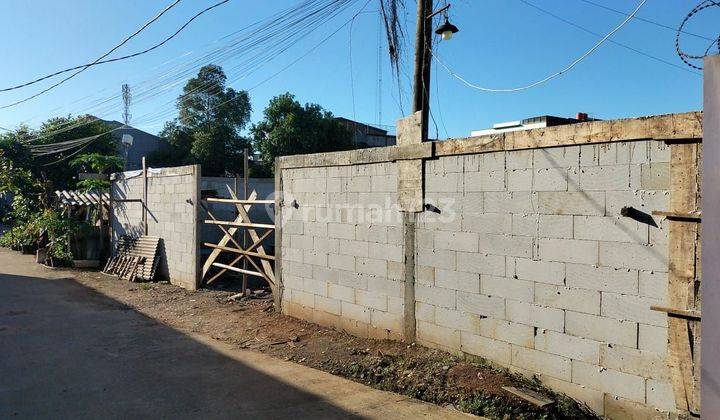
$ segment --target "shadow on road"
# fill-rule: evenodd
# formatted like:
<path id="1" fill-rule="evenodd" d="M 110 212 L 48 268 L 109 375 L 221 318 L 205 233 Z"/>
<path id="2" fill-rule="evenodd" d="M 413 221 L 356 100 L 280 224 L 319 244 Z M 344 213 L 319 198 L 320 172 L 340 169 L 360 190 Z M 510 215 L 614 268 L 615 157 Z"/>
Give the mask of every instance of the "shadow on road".
<path id="1" fill-rule="evenodd" d="M 160 323 L 71 279 L 54 279 L 0 274 L 0 417 L 39 418 L 199 418 L 359 418 L 319 397 L 292 386 L 225 355 L 181 332 Z"/>

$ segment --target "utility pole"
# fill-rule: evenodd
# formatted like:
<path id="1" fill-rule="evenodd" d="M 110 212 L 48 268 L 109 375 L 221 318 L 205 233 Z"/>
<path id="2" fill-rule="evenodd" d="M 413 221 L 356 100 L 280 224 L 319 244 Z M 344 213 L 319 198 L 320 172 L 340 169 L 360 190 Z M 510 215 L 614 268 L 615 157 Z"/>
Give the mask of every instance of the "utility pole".
<path id="1" fill-rule="evenodd" d="M 416 44 L 415 49 L 413 90 L 413 113 L 422 111 L 422 119 L 421 123 L 422 141 L 428 141 L 429 92 L 431 59 L 430 50 L 432 39 L 432 19 L 427 19 L 432 10 L 432 0 L 417 0 Z"/>

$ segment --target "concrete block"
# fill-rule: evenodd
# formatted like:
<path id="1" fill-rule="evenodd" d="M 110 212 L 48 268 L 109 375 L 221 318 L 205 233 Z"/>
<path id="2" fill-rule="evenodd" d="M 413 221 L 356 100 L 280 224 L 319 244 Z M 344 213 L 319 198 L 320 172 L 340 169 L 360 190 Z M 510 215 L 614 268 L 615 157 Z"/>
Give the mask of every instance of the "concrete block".
<path id="1" fill-rule="evenodd" d="M 457 270 L 469 273 L 487 274 L 495 276 L 505 276 L 505 257 L 501 255 L 490 255 L 477 253 L 463 252 L 457 252 Z"/>
<path id="2" fill-rule="evenodd" d="M 400 226 L 386 226 L 387 232 L 387 238 L 386 242 L 392 244 L 399 245 L 403 245 L 404 243 L 403 228 Z M 356 234 L 357 236 L 357 231 Z M 380 242 L 382 241 L 377 241 Z"/>
<path id="3" fill-rule="evenodd" d="M 435 284 L 435 273 L 436 269 L 433 267 L 429 267 L 416 264 L 415 274 L 416 280 L 415 278 L 417 284 L 420 284 L 432 286 Z"/>
<path id="4" fill-rule="evenodd" d="M 546 148 L 534 149 L 533 152 L 533 167 L 536 169 L 566 167 L 578 166 L 580 157 L 580 146 L 569 146 L 567 147 Z"/>
<path id="5" fill-rule="evenodd" d="M 312 266 L 307 264 L 290 261 L 284 261 L 283 266 L 283 275 L 294 275 L 299 277 L 310 278 L 312 277 Z"/>
<path id="6" fill-rule="evenodd" d="M 564 330 L 564 311 L 560 309 L 541 306 L 530 303 L 511 300 L 506 300 L 506 319 L 513 322 L 539 327 L 561 332 Z"/>
<path id="7" fill-rule="evenodd" d="M 650 157 L 649 158 L 650 162 L 656 163 L 663 162 L 670 162 L 670 145 L 663 142 L 650 141 L 648 145 Z"/>
<path id="8" fill-rule="evenodd" d="M 478 233 L 457 232 L 437 231 L 434 234 L 434 246 L 436 249 L 457 251 L 470 252 L 478 252 Z"/>
<path id="9" fill-rule="evenodd" d="M 530 281 L 511 279 L 513 278 L 500 277 L 485 275 L 481 275 L 481 293 L 485 295 L 493 296 L 527 302 L 533 302 L 534 290 L 534 283 Z"/>
<path id="10" fill-rule="evenodd" d="M 462 210 L 463 216 L 471 215 L 484 214 L 484 193 L 480 192 L 466 192 L 460 197 L 459 208 Z"/>
<path id="11" fill-rule="evenodd" d="M 299 290 L 292 290 L 291 295 L 291 299 L 293 302 L 310 308 L 314 307 L 314 294 L 310 293 Z"/>
<path id="12" fill-rule="evenodd" d="M 463 311 L 487 317 L 502 319 L 505 314 L 505 300 L 501 298 L 477 294 L 462 292 L 457 292 L 457 309 Z"/>
<path id="13" fill-rule="evenodd" d="M 418 249 L 416 256 L 416 263 L 426 266 L 451 270 L 454 270 L 456 266 L 456 251 L 422 249 Z M 467 254 L 470 255 L 477 255 L 475 254 Z"/>
<path id="14" fill-rule="evenodd" d="M 338 284 L 339 280 L 339 271 L 331 269 L 324 267 L 317 266 L 313 266 L 313 279 L 321 281 L 328 283 Z"/>
<path id="15" fill-rule="evenodd" d="M 586 192 L 537 192 L 537 202 L 538 212 L 542 214 L 571 215 L 605 215 L 605 191 Z"/>
<path id="16" fill-rule="evenodd" d="M 638 273 L 636 270 L 624 269 L 617 269 L 609 267 L 600 267 L 592 265 L 576 264 L 566 264 L 566 282 L 567 286 L 571 287 L 628 294 L 638 294 Z"/>
<path id="17" fill-rule="evenodd" d="M 339 270 L 350 271 L 355 271 L 355 258 L 354 256 L 338 254 L 328 254 L 328 266 L 333 269 Z M 283 259 L 285 259 L 285 254 L 283 254 Z"/>
<path id="18" fill-rule="evenodd" d="M 392 261 L 388 261 L 388 268 L 387 266 L 388 271 L 387 275 L 388 279 L 403 281 L 404 279 L 405 266 L 404 263 Z"/>
<path id="19" fill-rule="evenodd" d="M 465 192 L 494 191 L 506 191 L 506 173 L 502 170 L 495 170 L 482 168 L 476 172 L 465 172 L 462 179 Z"/>
<path id="20" fill-rule="evenodd" d="M 667 246 L 659 246 L 622 243 L 599 242 L 599 259 L 600 265 L 618 268 L 625 268 L 654 271 L 667 271 L 668 267 L 667 250 Z"/>
<path id="21" fill-rule="evenodd" d="M 566 168 L 546 168 L 544 169 L 538 169 L 534 170 L 533 185 L 533 191 L 568 191 L 569 173 L 570 170 Z"/>
<path id="22" fill-rule="evenodd" d="M 512 225 L 513 215 L 496 213 L 489 213 L 485 214 L 465 214 L 461 215 L 462 219 L 461 224 L 462 231 L 467 232 L 471 232 L 485 234 L 510 234 L 512 230 Z"/>
<path id="23" fill-rule="evenodd" d="M 328 223 L 328 235 L 330 238 L 334 238 L 351 240 L 355 239 L 355 224 L 337 223 Z"/>
<path id="24" fill-rule="evenodd" d="M 549 330 L 540 330 L 535 337 L 534 346 L 536 350 L 566 357 L 576 360 L 580 360 L 589 363 L 597 365 L 599 360 L 601 343 L 593 340 L 578 337 Z"/>
<path id="25" fill-rule="evenodd" d="M 627 190 L 631 187 L 630 182 L 630 167 L 627 165 L 609 165 L 605 166 L 594 166 L 581 168 L 580 175 L 580 188 L 585 191 L 602 191 Z"/>
<path id="26" fill-rule="evenodd" d="M 538 220 L 538 234 L 540 237 L 551 238 L 558 238 L 573 239 L 573 216 L 567 215 L 539 215 Z"/>
<path id="27" fill-rule="evenodd" d="M 532 237 L 489 234 L 479 234 L 479 252 L 496 255 L 504 255 L 528 258 L 532 259 L 535 241 Z"/>
<path id="28" fill-rule="evenodd" d="M 443 327 L 476 333 L 479 332 L 481 318 L 478 315 L 461 311 L 439 307 L 435 307 L 435 324 Z"/>
<path id="29" fill-rule="evenodd" d="M 515 214 L 511 215 L 502 215 L 505 216 L 512 216 L 512 223 L 511 234 L 517 236 L 538 236 L 538 214 L 533 214 L 529 215 L 525 214 Z M 490 233 L 508 233 L 506 232 L 487 232 Z"/>
<path id="30" fill-rule="evenodd" d="M 467 332 L 461 332 L 461 350 L 466 353 L 479 356 L 485 358 L 502 366 L 506 366 L 510 365 L 511 359 L 511 345 L 506 342 L 495 340 L 475 334 Z"/>
<path id="31" fill-rule="evenodd" d="M 542 261 L 521 258 L 517 258 L 515 267 L 516 275 L 519 279 L 543 283 L 559 285 L 563 285 L 565 277 L 565 263 Z"/>
<path id="32" fill-rule="evenodd" d="M 630 321 L 625 321 L 609 318 L 570 311 L 566 311 L 565 316 L 565 333 L 580 337 L 589 338 L 601 342 L 621 345 L 631 347 L 636 345 L 638 337 L 638 327 L 637 323 Z"/>
<path id="33" fill-rule="evenodd" d="M 446 173 L 442 174 L 430 173 L 425 175 L 425 191 L 430 192 L 463 192 L 463 178 L 461 174 L 455 173 Z"/>
<path id="34" fill-rule="evenodd" d="M 643 350 L 621 346 L 616 346 L 603 345 L 600 350 L 600 365 L 607 368 L 648 378 L 665 381 L 670 381 L 670 371 L 665 356 L 660 354 Z"/>
<path id="35" fill-rule="evenodd" d="M 305 235 L 309 235 L 317 237 L 323 237 L 321 238 L 327 237 L 328 228 L 327 223 L 319 222 L 306 222 L 302 225 L 304 225 L 304 231 L 298 233 L 304 233 Z M 283 226 L 283 229 L 286 229 L 286 226 Z"/>
<path id="36" fill-rule="evenodd" d="M 648 271 L 639 271 L 639 295 L 657 299 L 662 302 L 667 302 L 667 295 L 668 273 L 664 272 Z"/>
<path id="37" fill-rule="evenodd" d="M 533 169 L 517 169 L 515 170 L 509 170 L 507 173 L 507 191 L 533 191 Z"/>
<path id="38" fill-rule="evenodd" d="M 519 192 L 486 192 L 483 199 L 484 209 L 486 213 L 501 213 L 524 214 L 535 213 L 537 210 L 536 193 L 530 192 Z"/>
<path id="39" fill-rule="evenodd" d="M 459 350 L 460 348 L 460 331 L 455 329 L 443 327 L 422 321 L 417 321 L 417 335 L 418 341 L 432 343 L 447 348 Z"/>
<path id="40" fill-rule="evenodd" d="M 400 314 L 400 315 L 404 314 L 404 299 L 401 297 L 388 296 L 388 308 L 387 312 L 394 314 Z"/>
<path id="41" fill-rule="evenodd" d="M 347 192 L 358 192 L 362 193 L 372 191 L 371 181 L 371 177 L 367 176 L 354 176 L 347 179 Z"/>
<path id="42" fill-rule="evenodd" d="M 471 293 L 480 293 L 480 279 L 478 273 L 470 273 L 454 271 L 450 270 L 436 269 L 434 277 L 435 281 L 435 286 L 442 288 L 468 292 Z"/>
<path id="43" fill-rule="evenodd" d="M 359 305 L 343 301 L 341 304 L 341 316 L 348 319 L 362 322 L 366 324 L 370 324 L 370 309 L 361 305 Z"/>
<path id="44" fill-rule="evenodd" d="M 429 229 L 417 228 L 416 226 L 415 234 L 415 238 L 416 248 L 421 249 L 434 250 L 434 235 L 435 231 Z"/>
<path id="45" fill-rule="evenodd" d="M 580 401 L 584 403 L 598 415 L 602 416 L 604 412 L 604 393 L 601 391 L 592 389 L 588 387 L 576 384 L 547 376 L 540 375 L 540 379 L 543 385 L 544 385 L 556 392 L 561 393 L 577 401 Z"/>
<path id="46" fill-rule="evenodd" d="M 639 324 L 638 335 L 638 345 L 639 349 L 657 353 L 663 355 L 667 355 L 668 343 L 668 331 L 667 327 L 660 327 L 643 324 Z"/>
<path id="47" fill-rule="evenodd" d="M 456 291 L 447 289 L 443 289 L 435 287 L 430 287 L 416 284 L 415 291 L 415 295 L 416 301 L 450 309 L 456 309 Z"/>
<path id="48" fill-rule="evenodd" d="M 600 390 L 609 394 L 625 398 L 641 403 L 645 403 L 645 379 L 639 376 L 624 373 L 614 370 L 604 368 L 577 360 L 572 360 L 572 382 Z"/>
<path id="49" fill-rule="evenodd" d="M 435 323 L 435 312 L 436 306 L 432 305 L 421 302 L 416 302 L 415 308 L 415 312 L 416 320 L 421 321 L 425 321 L 429 323 Z"/>
<path id="50" fill-rule="evenodd" d="M 572 367 L 571 360 L 565 357 L 551 354 L 520 346 L 512 345 L 511 365 L 559 379 L 567 381 L 571 381 L 572 377 Z"/>
<path id="51" fill-rule="evenodd" d="M 669 412 L 676 412 L 674 393 L 672 385 L 669 381 L 661 381 L 650 379 L 646 383 L 646 402 L 649 406 Z"/>
<path id="52" fill-rule="evenodd" d="M 324 281 L 310 278 L 310 279 L 307 278 L 303 280 L 304 287 L 303 285 L 303 290 L 314 295 L 326 297 L 328 296 L 328 283 Z"/>
<path id="53" fill-rule="evenodd" d="M 380 311 L 387 311 L 387 295 L 379 293 L 372 291 L 368 291 L 356 289 L 355 292 L 355 303 L 359 305 L 374 309 Z"/>
<path id="54" fill-rule="evenodd" d="M 303 263 L 321 266 L 327 266 L 328 259 L 326 253 L 318 252 L 311 250 L 304 250 L 303 255 Z"/>
<path id="55" fill-rule="evenodd" d="M 319 325 L 331 328 L 340 329 L 342 328 L 342 321 L 340 315 L 333 314 L 319 310 L 313 310 L 312 313 L 311 321 Z"/>
<path id="56" fill-rule="evenodd" d="M 373 192 L 397 192 L 397 175 L 376 175 L 371 177 L 371 188 Z"/>
<path id="57" fill-rule="evenodd" d="M 600 315 L 601 299 L 600 292 L 592 290 L 580 289 L 544 284 L 537 284 L 535 288 L 535 303 L 546 306 L 579 312 Z"/>
<path id="58" fill-rule="evenodd" d="M 328 297 L 334 299 L 351 303 L 355 303 L 355 289 L 345 286 L 334 284 L 328 284 Z"/>
<path id="59" fill-rule="evenodd" d="M 658 226 L 649 226 L 649 243 L 655 245 L 667 245 L 668 241 L 669 231 L 669 226 L 670 224 L 667 218 L 655 218 L 655 221 Z"/>
<path id="60" fill-rule="evenodd" d="M 314 308 L 317 310 L 336 315 L 341 315 L 341 301 L 336 299 L 329 298 L 315 295 L 314 300 Z"/>
<path id="61" fill-rule="evenodd" d="M 617 151 L 617 164 L 641 164 L 649 162 L 649 153 L 650 149 L 649 147 L 651 142 L 643 141 L 645 142 L 621 142 L 616 145 Z"/>
<path id="62" fill-rule="evenodd" d="M 649 214 L 654 210 L 668 210 L 669 194 L 664 191 L 606 191 L 606 211 L 608 216 L 619 216 L 622 208 L 628 206 Z"/>
<path id="63" fill-rule="evenodd" d="M 404 248 L 399 245 L 382 244 L 376 243 L 371 243 L 369 246 L 369 258 L 382 259 L 387 261 L 400 262 L 404 262 Z"/>
<path id="64" fill-rule="evenodd" d="M 656 299 L 639 296 L 625 295 L 607 292 L 602 292 L 602 307 L 601 311 L 603 316 L 621 320 L 626 320 L 635 321 L 640 323 L 663 327 L 667 325 L 667 314 L 649 309 L 651 305 L 662 305 L 662 302 Z"/>
<path id="65" fill-rule="evenodd" d="M 576 263 L 596 265 L 598 261 L 598 242 L 566 239 L 553 239 L 539 238 L 539 255 L 540 259 L 547 261 Z"/>
<path id="66" fill-rule="evenodd" d="M 361 337 L 369 337 L 369 324 L 359 321 L 344 317 L 344 314 L 341 318 L 341 329 L 353 335 Z"/>
<path id="67" fill-rule="evenodd" d="M 344 240 L 339 240 L 338 253 L 344 255 L 348 255 L 358 257 L 369 257 L 369 243 L 364 241 Z"/>
<path id="68" fill-rule="evenodd" d="M 613 242 L 629 242 L 643 244 L 648 243 L 648 225 L 628 218 L 617 216 L 600 217 L 596 216 L 575 216 L 574 221 L 574 237 L 578 239 L 595 240 Z"/>
<path id="69" fill-rule="evenodd" d="M 524 169 L 533 167 L 533 150 L 515 150 L 506 152 L 506 166 L 507 170 Z"/>
<path id="70" fill-rule="evenodd" d="M 282 256 L 284 261 L 292 261 L 302 263 L 303 253 L 303 249 L 296 249 L 287 247 L 283 247 L 282 252 Z"/>
<path id="71" fill-rule="evenodd" d="M 370 326 L 379 329 L 384 330 L 389 333 L 390 332 L 401 333 L 403 328 L 403 319 L 402 314 L 394 314 L 386 312 L 376 311 L 372 311 Z M 384 339 L 393 338 L 390 336 L 385 337 L 381 336 L 379 338 Z"/>
<path id="72" fill-rule="evenodd" d="M 356 226 L 355 238 L 360 241 L 372 242 L 377 243 L 383 243 L 383 244 L 388 242 L 388 226 L 369 224 L 361 224 Z"/>
<path id="73" fill-rule="evenodd" d="M 534 344 L 534 327 L 528 325 L 520 324 L 498 319 L 489 318 L 485 318 L 479 321 L 480 335 L 485 337 L 525 347 L 532 348 Z"/>
<path id="74" fill-rule="evenodd" d="M 387 275 L 387 261 L 385 260 L 369 258 L 357 257 L 356 260 L 356 271 L 359 273 L 368 274 L 377 276 L 386 277 Z"/>
<path id="75" fill-rule="evenodd" d="M 293 248 L 307 250 L 314 250 L 313 240 L 313 236 L 297 235 L 290 235 L 290 246 Z"/>
<path id="76" fill-rule="evenodd" d="M 670 186 L 670 163 L 666 162 L 660 163 L 655 163 L 641 164 L 641 175 L 640 188 L 644 190 L 667 190 Z"/>

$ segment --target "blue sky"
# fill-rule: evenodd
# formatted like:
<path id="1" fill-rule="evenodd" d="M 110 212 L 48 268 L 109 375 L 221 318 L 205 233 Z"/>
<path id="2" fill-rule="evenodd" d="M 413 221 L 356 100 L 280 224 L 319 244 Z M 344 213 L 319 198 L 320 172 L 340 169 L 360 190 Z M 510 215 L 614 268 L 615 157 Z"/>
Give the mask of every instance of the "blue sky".
<path id="1" fill-rule="evenodd" d="M 674 67 L 608 43 L 568 73 L 542 86 L 518 93 L 484 93 L 466 87 L 434 62 L 433 71 L 431 137 L 437 132 L 441 138 L 463 136 L 497 122 L 548 114 L 573 117 L 579 111 L 604 119 L 696 110 L 702 107 L 702 76 L 687 70 L 674 53 L 674 32 L 634 19 L 611 39 L 682 67 Z M 381 72 L 378 68 L 378 0 L 356 0 L 350 8 L 283 53 L 246 75 L 232 68 L 243 56 L 241 52 L 213 63 L 224 66 L 234 89 L 249 89 L 306 53 L 363 7 L 366 12 L 356 18 L 350 38 L 349 24 L 298 63 L 250 92 L 254 121 L 258 120 L 271 97 L 287 91 L 294 93 L 301 102 L 317 102 L 336 115 L 389 126 L 409 111 L 415 2 L 407 0 L 408 46 L 399 88 L 383 46 Z M 121 119 L 122 103 L 119 97 L 122 83 L 129 83 L 136 94 L 132 124 L 151 132 L 159 132 L 164 121 L 174 117 L 174 102 L 186 78 L 177 77 L 177 84 L 139 95 L 160 76 L 191 62 L 222 43 L 222 37 L 294 4 L 300 0 L 272 0 L 257 2 L 233 0 L 198 19 L 180 35 L 162 48 L 138 58 L 92 68 L 58 88 L 27 103 L 0 111 L 0 127 L 13 128 L 23 122 L 33 126 L 52 116 L 90 112 L 107 119 Z M 528 84 L 562 68 L 591 47 L 599 39 L 516 0 L 452 0 L 451 20 L 462 30 L 451 40 L 435 47 L 444 61 L 465 78 L 481 86 L 505 88 Z M 0 2 L 0 57 L 0 87 L 10 86 L 62 68 L 92 61 L 171 2 L 136 0 L 9 1 Z M 605 34 L 622 21 L 624 17 L 578 0 L 526 0 L 596 33 Z M 185 0 L 116 54 L 141 50 L 175 31 L 189 17 L 217 0 Z M 697 1 L 648 0 L 638 15 L 675 28 Z M 689 23 L 686 30 L 711 38 L 717 36 L 719 10 L 708 10 Z M 42 83 L 19 91 L 0 93 L 0 106 L 33 94 L 50 83 Z M 628 0 L 592 0 L 618 10 L 631 11 L 638 3 Z M 690 36 L 682 36 L 688 52 L 704 51 L 709 42 Z"/>

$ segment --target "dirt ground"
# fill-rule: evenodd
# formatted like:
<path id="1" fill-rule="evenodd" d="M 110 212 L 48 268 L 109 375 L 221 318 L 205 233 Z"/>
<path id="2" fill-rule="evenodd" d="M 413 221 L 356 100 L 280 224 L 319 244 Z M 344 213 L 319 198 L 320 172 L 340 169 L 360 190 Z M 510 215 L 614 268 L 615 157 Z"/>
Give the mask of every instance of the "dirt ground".
<path id="1" fill-rule="evenodd" d="M 554 394 L 538 384 L 493 367 L 479 359 L 475 361 L 461 360 L 445 352 L 416 345 L 384 340 L 364 339 L 283 315 L 274 311 L 271 297 L 236 302 L 227 300 L 234 292 L 220 289 L 192 292 L 164 283 L 131 283 L 97 272 L 71 270 L 79 282 L 175 329 L 203 334 L 232 345 L 261 352 L 277 358 L 305 365 L 353 380 L 380 389 L 394 392 L 474 414 L 494 418 L 594 418 L 592 411 L 561 395 Z M 557 402 L 548 407 L 539 408 L 503 390 L 503 386 L 527 387 L 540 392 Z"/>

